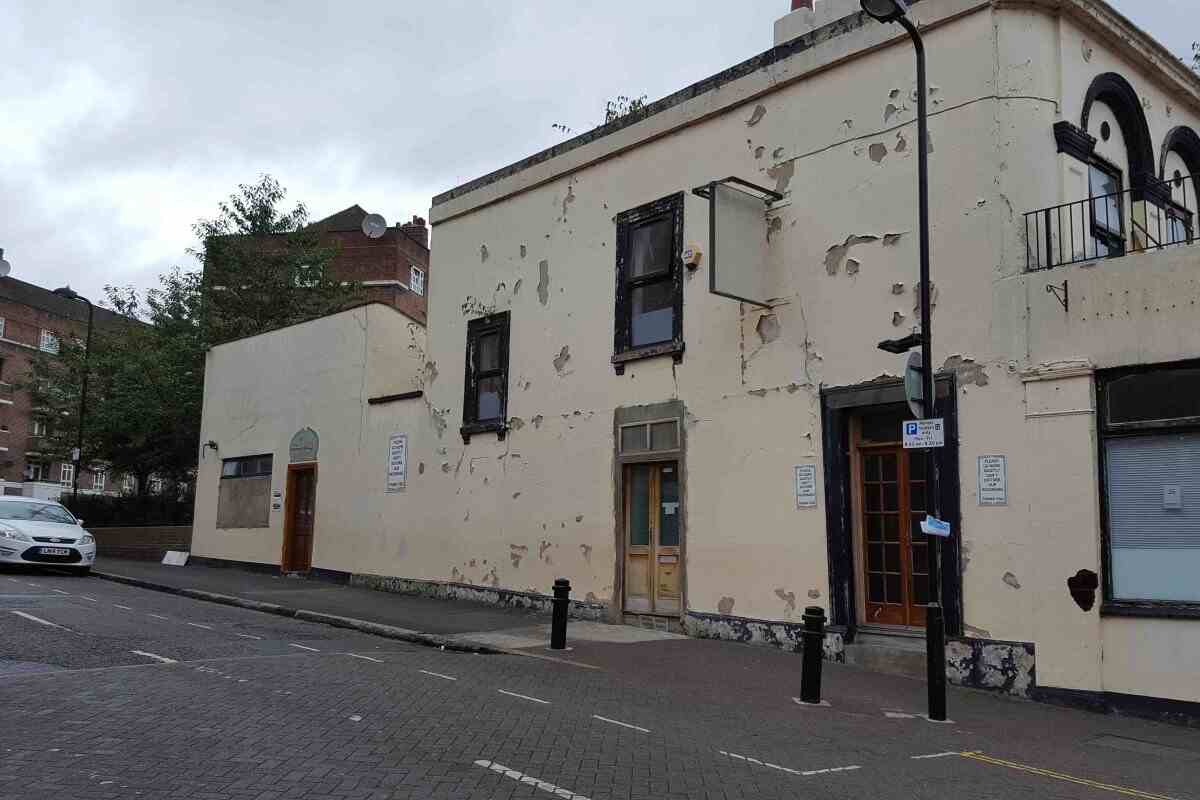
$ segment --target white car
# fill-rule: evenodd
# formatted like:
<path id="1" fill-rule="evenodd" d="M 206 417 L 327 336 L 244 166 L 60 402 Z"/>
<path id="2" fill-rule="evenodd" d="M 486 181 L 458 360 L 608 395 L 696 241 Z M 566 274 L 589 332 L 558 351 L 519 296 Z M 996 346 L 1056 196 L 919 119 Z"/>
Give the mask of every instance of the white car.
<path id="1" fill-rule="evenodd" d="M 0 496 L 0 565 L 35 565 L 64 567 L 85 575 L 95 562 L 96 546 L 94 537 L 82 528 L 83 521 L 77 519 L 60 503 L 24 497 Z"/>

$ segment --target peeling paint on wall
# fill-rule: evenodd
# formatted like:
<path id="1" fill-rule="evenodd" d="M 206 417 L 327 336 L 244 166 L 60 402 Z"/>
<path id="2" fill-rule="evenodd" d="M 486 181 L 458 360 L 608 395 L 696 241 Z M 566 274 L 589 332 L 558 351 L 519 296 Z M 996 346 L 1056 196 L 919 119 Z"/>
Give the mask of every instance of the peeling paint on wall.
<path id="1" fill-rule="evenodd" d="M 489 256 L 489 252 L 486 244 L 481 244 L 480 249 L 480 255 L 481 263 L 487 261 Z"/>
<path id="2" fill-rule="evenodd" d="M 523 278 L 518 278 L 513 285 L 513 289 L 512 293 L 514 298 L 518 295 L 523 282 Z"/>
<path id="3" fill-rule="evenodd" d="M 775 165 L 767 169 L 766 173 L 768 177 L 776 181 L 775 191 L 782 194 L 786 191 L 795 172 L 795 160 L 790 160 Z"/>
<path id="4" fill-rule="evenodd" d="M 746 120 L 746 125 L 751 127 L 757 125 L 767 113 L 765 106 L 758 104 L 754 109 L 749 119 Z"/>
<path id="5" fill-rule="evenodd" d="M 779 217 L 772 217 L 768 225 L 766 234 L 767 238 L 767 242 L 771 242 L 772 236 L 782 231 L 782 219 Z M 696 270 L 689 270 L 688 275 L 689 278 L 693 276 Z"/>
<path id="6" fill-rule="evenodd" d="M 846 274 L 851 276 L 858 274 L 862 263 L 857 259 L 853 258 L 848 258 L 846 262 Z"/>
<path id="7" fill-rule="evenodd" d="M 547 551 L 552 547 L 552 543 L 547 540 L 541 540 L 538 547 L 538 558 L 548 564 L 552 563 L 550 558 L 547 554 Z"/>
<path id="8" fill-rule="evenodd" d="M 906 233 L 901 232 L 899 233 L 885 233 L 882 239 L 882 245 L 885 247 L 896 246 L 905 234 Z"/>
<path id="9" fill-rule="evenodd" d="M 521 258 L 524 259 L 527 254 L 527 248 L 525 244 L 521 244 L 519 248 L 519 253 Z"/>
<path id="10" fill-rule="evenodd" d="M 544 420 L 544 416 L 542 414 L 538 414 L 530 419 L 536 430 L 540 428 Z"/>
<path id="11" fill-rule="evenodd" d="M 965 358 L 958 354 L 949 356 L 944 362 L 943 369 L 955 373 L 960 383 L 964 385 L 987 386 L 990 381 L 983 365 L 976 363 L 973 358 Z"/>
<path id="12" fill-rule="evenodd" d="M 419 475 L 423 475 L 425 470 L 425 465 L 423 461 L 419 462 L 418 469 L 418 473 Z"/>
<path id="13" fill-rule="evenodd" d="M 537 290 L 539 301 L 542 306 L 546 306 L 548 302 L 550 282 L 549 268 L 549 264 L 548 260 L 541 260 L 538 265 L 539 269 L 539 280 Z"/>
<path id="14" fill-rule="evenodd" d="M 760 339 L 761 344 L 765 345 L 774 342 L 779 338 L 781 331 L 781 327 L 777 317 L 773 312 L 761 314 L 756 326 L 756 332 Z"/>
<path id="15" fill-rule="evenodd" d="M 905 288 L 905 284 L 901 282 L 897 282 L 892 284 L 892 295 L 903 295 Z"/>
<path id="16" fill-rule="evenodd" d="M 794 592 L 786 591 L 782 588 L 776 588 L 774 593 L 778 598 L 784 602 L 785 606 L 784 611 L 785 617 L 790 618 L 794 612 L 796 607 L 796 597 Z"/>
<path id="17" fill-rule="evenodd" d="M 868 149 L 868 155 L 871 160 L 876 163 L 881 163 L 888 154 L 887 146 L 882 143 L 872 143 Z"/>
<path id="18" fill-rule="evenodd" d="M 783 146 L 775 148 L 772 152 L 772 158 L 777 160 L 781 158 L 785 150 Z"/>
<path id="19" fill-rule="evenodd" d="M 734 597 L 724 596 L 718 601 L 718 612 L 723 615 L 728 615 L 732 613 L 735 603 Z"/>
<path id="20" fill-rule="evenodd" d="M 520 545 L 510 544 L 509 548 L 510 550 L 509 556 L 513 567 L 517 569 L 520 565 L 521 561 L 528 553 L 528 546 L 524 545 Z"/>
<path id="21" fill-rule="evenodd" d="M 892 323 L 893 327 L 898 327 L 903 324 L 906 317 L 901 311 L 898 310 L 893 312 Z"/>
<path id="22" fill-rule="evenodd" d="M 568 206 L 575 201 L 576 197 L 573 192 L 573 185 L 568 184 L 567 194 L 562 201 L 562 221 L 566 223 L 568 211 Z"/>
<path id="23" fill-rule="evenodd" d="M 525 423 L 523 419 L 519 417 L 513 417 L 508 420 L 508 426 L 512 431 L 517 431 L 523 428 Z"/>
<path id="24" fill-rule="evenodd" d="M 820 598 L 821 594 L 820 590 L 813 588 L 807 591 L 808 598 L 815 600 Z"/>
<path id="25" fill-rule="evenodd" d="M 1005 572 L 1001 580 L 1007 585 L 1014 589 L 1021 589 L 1021 584 L 1012 572 Z"/>
<path id="26" fill-rule="evenodd" d="M 552 361 L 554 367 L 559 376 L 565 375 L 564 370 L 566 365 L 570 359 L 569 346 L 564 345 L 561 349 L 559 353 Z"/>
<path id="27" fill-rule="evenodd" d="M 824 261 L 826 269 L 828 275 L 836 275 L 849 253 L 851 248 L 857 245 L 871 243 L 878 241 L 880 237 L 872 234 L 856 235 L 851 234 L 843 243 L 833 245 L 828 248 Z"/>
<path id="28" fill-rule="evenodd" d="M 585 544 L 580 544 L 579 547 L 583 558 L 589 565 L 593 548 L 591 545 Z"/>
<path id="29" fill-rule="evenodd" d="M 755 160 L 761 159 L 765 151 L 765 147 L 760 145 L 760 146 L 755 147 L 753 151 Z"/>

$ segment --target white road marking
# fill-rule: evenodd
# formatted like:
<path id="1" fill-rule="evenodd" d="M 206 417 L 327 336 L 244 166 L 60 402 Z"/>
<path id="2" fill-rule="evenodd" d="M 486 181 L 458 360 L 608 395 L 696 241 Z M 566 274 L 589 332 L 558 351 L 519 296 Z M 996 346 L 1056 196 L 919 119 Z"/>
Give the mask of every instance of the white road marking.
<path id="1" fill-rule="evenodd" d="M 24 612 L 14 610 L 10 613 L 45 626 L 73 632 L 68 628 Z"/>
<path id="2" fill-rule="evenodd" d="M 361 722 L 362 720 L 362 716 L 360 715 L 350 715 L 349 718 L 352 721 L 357 722 Z"/>
<path id="3" fill-rule="evenodd" d="M 191 626 L 201 628 L 207 630 L 213 630 L 212 626 L 191 622 L 187 622 L 184 624 Z"/>
<path id="4" fill-rule="evenodd" d="M 256 640 L 261 640 L 262 637 L 254 635 L 246 634 L 242 633 L 238 633 L 237 636 L 242 638 L 246 638 Z"/>
<path id="5" fill-rule="evenodd" d="M 179 663 L 175 660 L 164 657 L 163 656 L 148 652 L 136 650 L 132 650 L 131 653 L 153 659 L 162 663 L 172 664 Z"/>
<path id="6" fill-rule="evenodd" d="M 52 589 L 52 591 L 63 595 L 68 595 L 68 597 L 70 593 L 63 590 L 57 589 Z"/>
<path id="7" fill-rule="evenodd" d="M 307 646 L 294 643 L 289 643 L 289 646 L 309 651 L 320 652 L 319 649 Z"/>
<path id="8" fill-rule="evenodd" d="M 27 585 L 31 587 L 40 587 L 40 584 L 31 582 L 27 582 Z"/>
<path id="9" fill-rule="evenodd" d="M 147 615 L 158 619 L 166 620 L 170 618 L 163 615 L 162 615 L 150 613 Z"/>
<path id="10" fill-rule="evenodd" d="M 525 695 L 512 692 L 501 689 L 497 689 L 499 693 L 510 696 L 542 704 L 550 704 L 550 701 L 548 701 Z"/>
<path id="11" fill-rule="evenodd" d="M 785 767 L 727 751 L 717 751 L 723 755 L 757 765 L 804 777 L 822 774 L 858 770 L 861 766 L 855 765 L 803 771 Z"/>
<path id="12" fill-rule="evenodd" d="M 11 582 L 15 582 L 20 583 L 20 581 L 18 579 L 10 577 L 6 578 Z"/>
<path id="13" fill-rule="evenodd" d="M 884 717 L 891 719 L 912 719 L 917 717 L 917 715 L 902 712 L 884 711 Z"/>
<path id="14" fill-rule="evenodd" d="M 593 714 L 594 719 L 645 733 L 650 733 L 651 731 L 645 728 L 616 720 Z"/>
<path id="15" fill-rule="evenodd" d="M 114 604 L 113 603 L 114 607 L 125 610 L 133 610 L 132 608 L 124 605 L 118 604 Z"/>
<path id="16" fill-rule="evenodd" d="M 354 653 L 346 653 L 348 656 L 377 663 L 384 663 L 383 660 L 367 656 Z"/>
<path id="17" fill-rule="evenodd" d="M 943 752 L 939 753 L 911 756 L 910 758 L 915 760 L 940 758 L 961 755 L 957 752 Z"/>
<path id="18" fill-rule="evenodd" d="M 91 602 L 99 602 L 94 598 L 89 596 L 83 595 L 79 595 L 80 598 L 87 600 Z"/>
<path id="19" fill-rule="evenodd" d="M 459 680 L 455 677 L 422 669 L 418 672 L 428 675 L 440 678 L 451 681 L 455 681 Z"/>
<path id="20" fill-rule="evenodd" d="M 575 793 L 569 790 L 512 769 L 504 765 L 495 762 L 484 760 L 476 760 L 474 764 L 481 767 L 487 768 L 504 776 L 555 795 L 566 800 L 590 800 L 586 796 Z"/>

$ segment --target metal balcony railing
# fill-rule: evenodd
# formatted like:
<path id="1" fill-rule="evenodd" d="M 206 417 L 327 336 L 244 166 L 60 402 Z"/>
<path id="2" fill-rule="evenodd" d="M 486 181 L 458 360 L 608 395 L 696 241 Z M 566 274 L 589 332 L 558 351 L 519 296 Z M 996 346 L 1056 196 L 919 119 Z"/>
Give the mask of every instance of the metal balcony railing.
<path id="1" fill-rule="evenodd" d="M 1027 270 L 1040 270 L 1058 266 L 1119 256 L 1198 241 L 1195 218 L 1197 175 L 1180 176 L 1163 181 L 1151 178 L 1132 188 L 1026 213 L 1024 218 L 1027 247 Z"/>

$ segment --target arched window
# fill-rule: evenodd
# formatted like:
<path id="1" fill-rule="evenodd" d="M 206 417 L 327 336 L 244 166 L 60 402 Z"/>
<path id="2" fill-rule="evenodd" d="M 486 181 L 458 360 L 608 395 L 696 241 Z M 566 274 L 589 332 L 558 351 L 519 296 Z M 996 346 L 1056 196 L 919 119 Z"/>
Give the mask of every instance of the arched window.
<path id="1" fill-rule="evenodd" d="M 1200 175 L 1200 138 L 1194 130 L 1186 126 L 1179 126 L 1168 132 L 1163 142 L 1160 157 L 1159 176 L 1170 190 L 1170 203 L 1167 209 L 1169 243 L 1190 242 L 1196 235 L 1194 218 L 1198 206 L 1196 181 Z"/>

